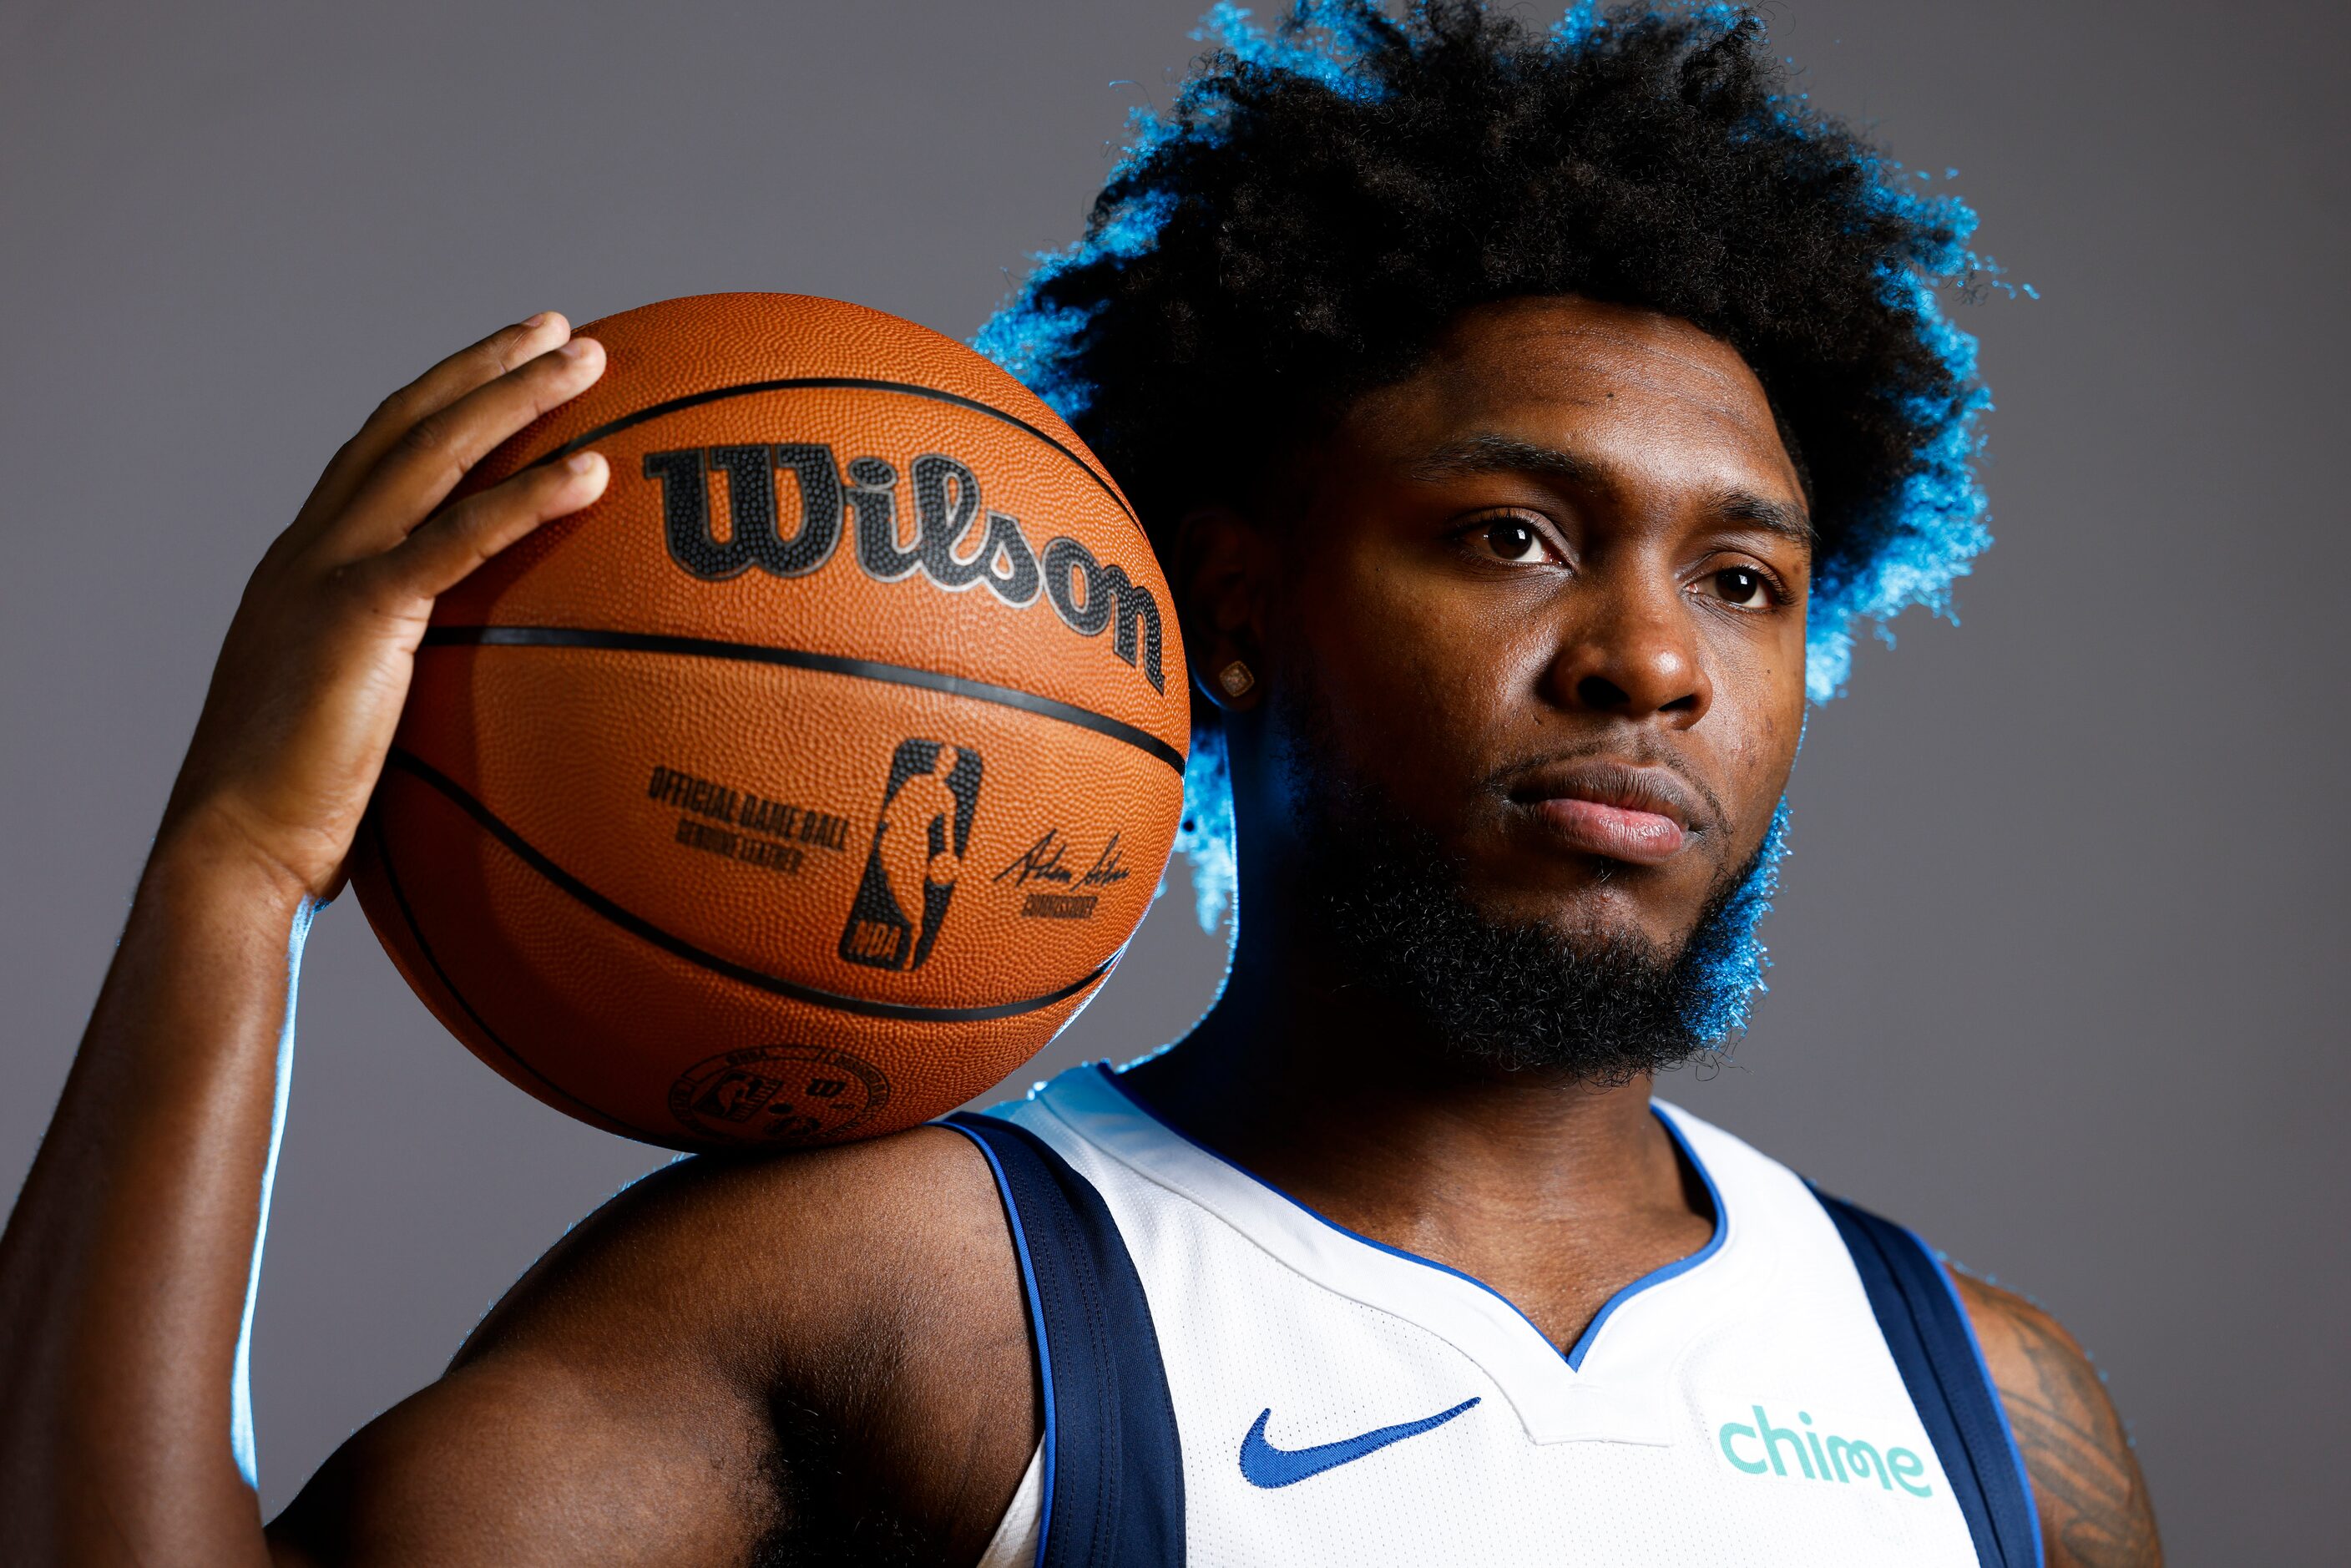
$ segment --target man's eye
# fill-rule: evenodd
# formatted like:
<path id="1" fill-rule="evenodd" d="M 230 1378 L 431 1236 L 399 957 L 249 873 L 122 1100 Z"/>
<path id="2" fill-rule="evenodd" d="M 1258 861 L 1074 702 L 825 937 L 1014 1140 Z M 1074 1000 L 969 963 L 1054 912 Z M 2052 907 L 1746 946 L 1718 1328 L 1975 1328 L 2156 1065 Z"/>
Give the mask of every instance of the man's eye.
<path id="1" fill-rule="evenodd" d="M 1729 568 L 1712 573 L 1708 580 L 1716 597 L 1735 607 L 1755 609 L 1767 608 L 1771 601 L 1768 581 L 1761 572 L 1747 568 Z"/>
<path id="2" fill-rule="evenodd" d="M 1533 526 L 1520 519 L 1505 517 L 1494 521 L 1477 530 L 1475 535 L 1493 559 L 1510 564 L 1542 564 L 1551 558 L 1540 533 Z"/>

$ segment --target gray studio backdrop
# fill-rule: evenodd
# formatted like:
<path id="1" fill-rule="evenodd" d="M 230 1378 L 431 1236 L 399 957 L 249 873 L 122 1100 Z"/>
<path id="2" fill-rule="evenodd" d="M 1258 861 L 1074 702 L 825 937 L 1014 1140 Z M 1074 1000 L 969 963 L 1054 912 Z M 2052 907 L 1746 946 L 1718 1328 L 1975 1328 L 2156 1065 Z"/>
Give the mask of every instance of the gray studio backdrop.
<path id="1" fill-rule="evenodd" d="M 2345 940 L 2343 512 L 2346 12 L 2332 5 L 1785 0 L 1774 29 L 1816 99 L 1872 127 L 1910 164 L 1959 170 L 1991 251 L 2042 296 L 1966 310 L 1997 395 L 1990 473 L 1999 544 L 1962 591 L 1963 629 L 1909 618 L 1898 649 L 1865 648 L 1849 697 L 1816 714 L 1794 784 L 1794 852 L 1771 938 L 1771 993 L 1729 1071 L 1678 1074 L 1663 1091 L 2046 1302 L 2095 1352 L 2132 1425 L 2177 1558 L 2243 1563 L 2334 1561 L 2350 1299 L 2339 991 Z M 1167 101 L 1196 0 L 968 4 L 162 5 L 22 0 L 0 8 L 0 1193 L 20 1182 L 65 1070 L 246 572 L 334 447 L 381 394 L 450 348 L 540 307 L 584 319 L 665 296 L 743 287 L 843 296 L 967 336 L 1036 248 L 1073 235 L 1132 103 Z M 347 1432 L 434 1372 L 485 1307 L 566 1224 L 661 1157 L 539 1108 L 440 1035 L 347 904 L 317 928 L 254 1360 L 265 1493 L 274 1510 Z M 1104 996 L 1019 1082 L 1071 1060 L 1134 1054 L 1182 1030 L 1212 995 L 1224 945 L 1193 925 L 1181 874 Z"/>

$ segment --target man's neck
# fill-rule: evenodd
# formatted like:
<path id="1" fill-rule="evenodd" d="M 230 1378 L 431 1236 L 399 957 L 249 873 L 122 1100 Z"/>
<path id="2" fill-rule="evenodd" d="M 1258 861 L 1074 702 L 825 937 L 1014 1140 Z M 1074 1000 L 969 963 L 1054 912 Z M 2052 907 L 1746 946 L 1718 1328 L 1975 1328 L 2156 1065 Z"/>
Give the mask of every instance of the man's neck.
<path id="1" fill-rule="evenodd" d="M 1285 943 L 1278 953 L 1243 942 L 1219 1004 L 1182 1043 L 1133 1070 L 1123 1080 L 1150 1109 L 1176 1128 L 1333 1221 L 1373 1239 L 1457 1268 L 1499 1289 L 1563 1346 L 1616 1288 L 1703 1246 L 1713 1221 L 1704 1192 L 1650 1107 L 1648 1078 L 1604 1087 L 1533 1070 L 1510 1072 L 1476 1062 L 1447 1048 L 1389 998 Z"/>

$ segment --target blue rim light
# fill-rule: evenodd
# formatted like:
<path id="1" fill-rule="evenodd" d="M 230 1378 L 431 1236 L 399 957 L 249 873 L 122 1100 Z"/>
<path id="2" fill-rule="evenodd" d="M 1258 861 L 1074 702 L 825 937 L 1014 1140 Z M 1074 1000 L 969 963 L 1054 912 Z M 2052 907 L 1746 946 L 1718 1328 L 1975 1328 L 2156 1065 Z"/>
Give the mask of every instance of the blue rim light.
<path id="1" fill-rule="evenodd" d="M 1889 624 L 1911 605 L 1954 621 L 1953 586 L 1990 542 L 1987 501 L 1978 477 L 1981 415 L 1993 405 L 1977 373 L 1977 340 L 1945 314 L 1945 290 L 2034 292 L 2007 280 L 1997 264 L 1969 246 L 1978 218 L 1945 184 L 1957 172 L 1912 171 L 1864 147 L 1850 157 L 1862 181 L 1861 207 L 1923 235 L 1883 266 L 1882 297 L 1949 376 L 1949 392 L 1898 403 L 1918 437 L 1906 477 L 1872 509 L 1845 514 L 1840 531 L 1866 548 L 1823 562 L 1809 600 L 1805 685 L 1810 701 L 1825 704 L 1845 689 L 1858 634 L 1865 628 L 1890 643 Z M 1110 179 L 1118 199 L 1098 209 L 1077 244 L 1036 256 L 1033 271 L 974 337 L 974 346 L 1021 380 L 1067 419 L 1085 413 L 1095 392 L 1078 368 L 1092 308 L 1048 304 L 1042 290 L 1067 272 L 1109 261 L 1123 265 L 1154 252 L 1176 198 L 1182 152 L 1222 142 L 1242 77 L 1288 76 L 1357 102 L 1376 99 L 1383 86 L 1362 63 L 1374 47 L 1417 47 L 1418 5 L 1397 22 L 1367 0 L 1297 0 L 1268 23 L 1227 0 L 1209 8 L 1192 37 L 1211 47 L 1165 113 L 1139 109 L 1129 115 L 1126 144 Z M 1233 907 L 1237 894 L 1229 779 L 1220 736 L 1205 730 L 1194 739 L 1178 847 L 1192 857 L 1199 920 L 1208 931 Z M 1689 29 L 1694 47 L 1716 42 L 1755 19 L 1740 5 L 1660 1 L 1608 9 L 1580 0 L 1549 31 L 1541 46 L 1554 61 L 1605 49 L 1638 29 L 1667 19 Z M 1766 961 L 1751 931 L 1767 907 L 1788 830 L 1783 802 L 1755 873 L 1740 894 L 1739 937 L 1712 959 L 1726 985 L 1741 976 L 1757 988 Z M 1747 133 L 1787 141 L 1817 142 L 1826 123 L 1797 91 L 1775 96 Z M 1748 1001 L 1708 1002 L 1704 1037 L 1721 1038 L 1745 1024 Z"/>

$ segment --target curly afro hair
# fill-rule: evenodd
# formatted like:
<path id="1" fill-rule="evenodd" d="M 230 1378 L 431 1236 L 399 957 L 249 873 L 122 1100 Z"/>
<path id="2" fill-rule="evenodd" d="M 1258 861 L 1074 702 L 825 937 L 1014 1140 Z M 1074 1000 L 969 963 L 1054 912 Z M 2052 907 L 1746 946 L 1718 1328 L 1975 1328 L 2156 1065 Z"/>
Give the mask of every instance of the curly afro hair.
<path id="1" fill-rule="evenodd" d="M 1842 689 L 1858 622 L 1883 622 L 1913 603 L 1947 612 L 1951 582 L 1987 543 L 1974 421 L 1990 399 L 1975 374 L 1974 342 L 1942 316 L 1937 292 L 1998 277 L 1965 246 L 1975 215 L 1792 92 L 1753 12 L 1728 5 L 1579 6 L 1547 33 L 1468 0 L 1421 0 L 1393 16 L 1373 0 L 1300 0 L 1272 29 L 1219 4 L 1196 36 L 1211 44 L 1165 116 L 1143 111 L 1077 246 L 1046 256 L 975 340 L 1061 413 L 1116 475 L 1163 550 L 1181 517 L 1205 503 L 1243 504 L 1262 476 L 1364 392 L 1409 374 L 1447 321 L 1467 307 L 1514 296 L 1575 294 L 1687 319 L 1733 346 L 1765 386 L 1809 492 L 1817 535 L 1807 680 L 1816 701 Z M 1204 710 L 1200 764 L 1222 758 Z M 1197 792 L 1187 841 L 1213 831 Z"/>

